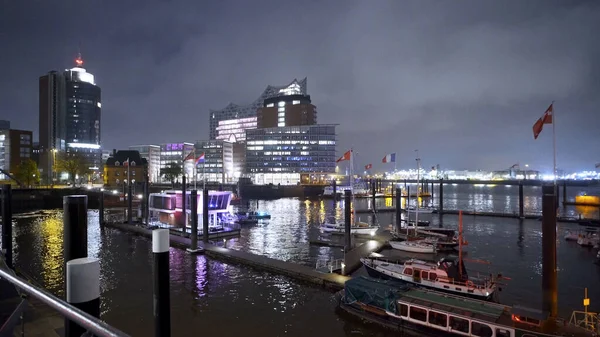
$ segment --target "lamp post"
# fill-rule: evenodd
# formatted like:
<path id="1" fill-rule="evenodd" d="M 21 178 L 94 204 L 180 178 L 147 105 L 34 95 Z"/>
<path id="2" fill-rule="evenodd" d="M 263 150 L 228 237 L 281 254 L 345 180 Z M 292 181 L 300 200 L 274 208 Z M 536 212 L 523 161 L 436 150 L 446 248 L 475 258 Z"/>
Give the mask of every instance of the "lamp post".
<path id="1" fill-rule="evenodd" d="M 52 165 L 52 175 L 51 173 L 52 184 L 53 186 L 56 179 L 56 154 L 57 150 L 56 148 L 52 148 L 51 151 L 53 156 Z"/>

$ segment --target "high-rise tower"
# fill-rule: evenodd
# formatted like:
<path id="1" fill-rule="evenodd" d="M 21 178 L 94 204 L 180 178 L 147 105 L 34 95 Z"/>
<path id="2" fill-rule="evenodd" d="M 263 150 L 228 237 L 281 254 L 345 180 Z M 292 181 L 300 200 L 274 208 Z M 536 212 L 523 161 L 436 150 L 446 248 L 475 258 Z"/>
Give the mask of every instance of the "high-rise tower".
<path id="1" fill-rule="evenodd" d="M 39 124 L 40 168 L 43 174 L 49 181 L 57 179 L 54 163 L 57 155 L 64 153 L 68 154 L 79 153 L 85 157 L 90 169 L 98 171 L 102 167 L 101 162 L 101 88 L 95 84 L 94 75 L 86 71 L 83 67 L 83 60 L 79 54 L 75 61 L 75 67 L 67 69 L 63 72 L 51 71 L 39 79 Z"/>

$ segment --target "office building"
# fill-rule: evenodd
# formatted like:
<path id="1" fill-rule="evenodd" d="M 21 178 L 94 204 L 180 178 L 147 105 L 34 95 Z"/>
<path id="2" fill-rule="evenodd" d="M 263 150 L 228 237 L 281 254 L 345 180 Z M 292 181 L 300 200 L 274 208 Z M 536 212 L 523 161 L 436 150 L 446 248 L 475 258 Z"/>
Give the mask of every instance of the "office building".
<path id="1" fill-rule="evenodd" d="M 143 184 L 146 180 L 148 175 L 148 164 L 146 159 L 141 157 L 139 151 L 125 150 L 113 150 L 113 152 L 109 157 L 104 164 L 104 186 L 110 188 L 118 188 L 121 190 L 130 183 L 134 186 L 137 191 L 143 191 Z"/>
<path id="2" fill-rule="evenodd" d="M 317 111 L 315 106 L 311 104 L 310 95 L 295 94 L 270 98 L 264 101 L 263 107 L 259 108 L 257 112 L 257 128 L 266 128 L 292 126 L 307 125 L 313 125 L 317 124 Z"/>
<path id="3" fill-rule="evenodd" d="M 3 123 L 0 127 L 0 167 L 3 171 L 14 175 L 21 162 L 25 160 L 32 159 L 33 139 L 31 131 L 11 129 L 6 129 L 6 127 L 10 127 L 10 124 Z M 0 171 L 0 180 L 5 180 L 8 178 Z"/>
<path id="4" fill-rule="evenodd" d="M 148 163 L 149 182 L 156 183 L 160 181 L 161 154 L 161 147 L 157 145 L 137 145 L 133 146 L 129 146 L 129 150 L 139 151 L 141 157 L 146 159 Z"/>
<path id="5" fill-rule="evenodd" d="M 40 162 L 40 157 L 39 159 L 40 153 L 40 151 L 39 142 L 34 142 L 32 146 L 32 155 L 31 159 L 38 165 L 39 168 Z"/>
<path id="6" fill-rule="evenodd" d="M 312 182 L 319 180 L 326 181 L 328 176 L 335 173 L 336 149 L 336 140 L 335 125 L 304 125 L 300 126 L 292 126 L 246 130 L 246 173 L 250 174 L 255 184 L 276 184 L 287 185 Z"/>
<path id="7" fill-rule="evenodd" d="M 160 182 L 168 182 L 162 176 L 162 170 L 171 163 L 175 163 L 181 167 L 189 182 L 193 178 L 194 170 L 194 160 L 187 160 L 184 164 L 184 159 L 191 153 L 194 151 L 194 144 L 183 142 L 181 143 L 168 143 L 160 145 L 160 169 L 161 171 Z"/>
<path id="8" fill-rule="evenodd" d="M 245 130 L 257 128 L 257 110 L 263 106 L 265 100 L 271 98 L 279 96 L 296 95 L 306 95 L 307 91 L 307 79 L 305 78 L 299 81 L 295 79 L 289 84 L 284 86 L 273 86 L 269 85 L 255 101 L 246 105 L 238 105 L 231 103 L 221 110 L 210 110 L 209 115 L 210 140 L 229 140 L 231 135 L 236 136 L 236 141 L 241 142 L 245 141 Z"/>
<path id="9" fill-rule="evenodd" d="M 83 61 L 80 55 L 75 62 L 75 67 L 67 69 L 63 72 L 52 71 L 39 78 L 39 121 L 40 167 L 43 176 L 53 180 L 58 178 L 53 170 L 56 155 L 65 153 L 69 155 L 78 154 L 83 156 L 88 163 L 90 169 L 98 171 L 102 166 L 101 147 L 101 88 L 96 85 L 94 75 L 86 71 L 83 67 Z"/>
<path id="10" fill-rule="evenodd" d="M 204 163 L 199 163 L 196 168 L 197 173 L 196 177 L 198 182 L 203 181 L 214 183 L 233 183 L 233 144 L 229 142 L 221 140 L 202 140 L 196 142 L 195 145 L 196 153 L 197 157 L 204 153 L 205 157 Z"/>

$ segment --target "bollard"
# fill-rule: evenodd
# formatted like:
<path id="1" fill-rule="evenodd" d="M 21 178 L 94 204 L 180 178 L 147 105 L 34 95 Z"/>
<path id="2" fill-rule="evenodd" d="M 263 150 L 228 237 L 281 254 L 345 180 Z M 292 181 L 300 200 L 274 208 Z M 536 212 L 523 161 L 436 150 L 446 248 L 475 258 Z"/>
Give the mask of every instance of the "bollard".
<path id="1" fill-rule="evenodd" d="M 132 187 L 131 183 L 128 183 L 127 203 L 128 207 L 127 216 L 127 221 L 129 225 L 133 224 L 133 220 L 132 203 Z"/>
<path id="2" fill-rule="evenodd" d="M 12 189 L 10 184 L 6 184 L 2 186 L 2 250 L 5 256 L 6 263 L 9 268 L 13 269 L 12 257 L 13 253 L 12 242 L 12 207 L 11 203 L 12 199 Z"/>
<path id="3" fill-rule="evenodd" d="M 155 336 L 160 337 L 169 337 L 171 332 L 170 321 L 170 309 L 169 260 L 169 229 L 157 229 L 152 231 L 152 240 L 154 285 L 153 284 L 154 292 L 154 308 Z"/>
<path id="4" fill-rule="evenodd" d="M 542 279 L 543 301 L 543 310 L 548 313 L 553 317 L 557 317 L 557 274 L 556 269 L 557 263 L 556 240 L 556 220 L 555 197 L 555 185 L 544 185 L 542 188 L 543 197 L 542 195 Z"/>
<path id="5" fill-rule="evenodd" d="M 202 200 L 203 204 L 203 240 L 204 243 L 208 243 L 209 237 L 209 213 L 208 215 L 209 209 L 209 196 L 208 191 L 207 189 L 203 189 L 203 196 Z"/>
<path id="6" fill-rule="evenodd" d="M 443 186 L 444 184 L 443 179 L 440 179 L 439 192 L 439 198 L 438 196 L 439 201 L 439 205 L 438 209 L 439 217 L 441 218 L 443 214 Z"/>
<path id="7" fill-rule="evenodd" d="M 97 318 L 101 317 L 100 316 L 100 264 L 99 259 L 95 258 L 79 258 L 68 261 L 66 265 L 66 299 L 68 303 L 81 310 Z M 74 322 L 65 318 L 65 337 L 80 337 L 86 330 Z"/>
<path id="8" fill-rule="evenodd" d="M 99 201 L 99 225 L 102 226 L 104 225 L 104 191 L 102 191 L 100 192 Z"/>
<path id="9" fill-rule="evenodd" d="M 400 233 L 401 229 L 401 190 L 400 188 L 396 188 L 396 233 Z"/>
<path id="10" fill-rule="evenodd" d="M 71 195 L 63 197 L 63 208 L 64 212 L 63 217 L 63 235 L 64 257 L 65 263 L 71 260 L 87 257 L 87 230 L 88 226 L 87 209 L 87 205 L 88 197 L 84 195 Z"/>
<path id="11" fill-rule="evenodd" d="M 187 206 L 186 185 L 186 177 L 184 173 L 182 176 L 182 194 L 181 203 L 183 220 L 183 224 L 184 232 L 186 227 L 187 229 Z"/>
<path id="12" fill-rule="evenodd" d="M 519 183 L 519 192 L 518 190 L 519 196 L 519 217 L 520 219 L 524 219 L 524 197 L 523 184 L 521 180 Z"/>
<path id="13" fill-rule="evenodd" d="M 191 237 L 190 236 L 191 242 L 191 246 L 189 250 L 191 252 L 197 251 L 198 247 L 198 215 L 197 208 L 198 210 L 197 190 L 192 190 L 190 194 L 191 194 Z"/>
<path id="14" fill-rule="evenodd" d="M 372 209 L 374 213 L 376 211 L 376 207 L 375 203 L 376 199 L 376 180 L 374 179 L 371 180 L 372 204 Z"/>
<path id="15" fill-rule="evenodd" d="M 352 248 L 351 231 L 351 219 L 352 215 L 351 210 L 352 205 L 351 204 L 352 193 L 351 190 L 345 190 L 344 210 L 345 214 L 344 220 L 345 228 L 345 251 L 348 252 Z"/>

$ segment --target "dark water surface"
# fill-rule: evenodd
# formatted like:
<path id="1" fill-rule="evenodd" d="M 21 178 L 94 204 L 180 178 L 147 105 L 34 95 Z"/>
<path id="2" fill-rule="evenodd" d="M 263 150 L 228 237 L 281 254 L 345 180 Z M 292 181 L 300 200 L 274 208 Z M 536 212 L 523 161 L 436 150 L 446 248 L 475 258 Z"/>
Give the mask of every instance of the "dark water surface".
<path id="1" fill-rule="evenodd" d="M 262 335 L 269 336 L 327 336 L 388 335 L 340 317 L 335 312 L 336 301 L 332 293 L 279 276 L 198 256 L 191 256 L 173 247 L 170 252 L 172 320 L 173 336 L 195 336 L 201 334 L 212 336 Z M 110 229 L 99 229 L 97 212 L 89 211 L 88 255 L 101 258 L 102 318 L 133 336 L 153 335 L 151 240 Z M 502 302 L 509 304 L 518 303 L 537 306 L 541 299 L 541 221 L 464 216 L 464 232 L 468 242 L 467 257 L 489 261 L 491 265 L 466 262 L 470 272 L 501 272 L 511 278 L 501 295 Z M 280 199 L 272 201 L 258 201 L 258 208 L 272 213 L 272 220 L 243 228 L 241 237 L 222 243 L 228 247 L 313 266 L 318 259 L 342 258 L 343 252 L 338 248 L 311 246 L 307 241 L 318 238 L 342 241 L 340 237 L 324 237 L 317 226 L 329 215 L 343 216 L 342 204 L 327 200 Z M 62 226 L 61 211 L 57 211 L 41 216 L 17 219 L 14 231 L 15 263 L 55 294 L 63 294 Z M 574 224 L 558 224 L 559 301 L 561 314 L 568 315 L 572 309 L 581 309 L 584 286 L 588 287 L 592 310 L 600 310 L 600 267 L 592 263 L 597 252 L 563 240 L 564 229 L 579 227 Z M 461 192 L 452 200 L 452 186 L 445 186 L 446 201 L 465 209 L 511 209 L 517 197 L 507 192 L 507 187 L 471 187 L 470 191 Z M 534 188 L 526 188 L 526 206 L 533 212 L 539 210 L 541 201 Z M 383 228 L 394 221 L 392 214 L 379 214 L 376 220 Z M 447 215 L 442 218 L 444 227 L 457 228 L 457 216 Z M 436 228 L 440 223 L 438 215 L 424 215 Z M 377 206 L 391 206 L 391 200 L 380 199 Z M 366 207 L 367 200 L 357 200 L 357 209 Z M 388 250 L 383 254 L 401 256 L 399 252 Z M 249 208 L 256 209 L 254 200 Z M 356 274 L 366 274 L 361 268 Z M 576 209 L 566 211 L 576 213 Z"/>

